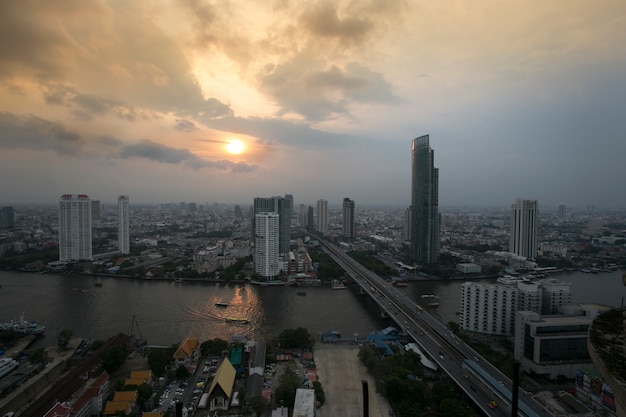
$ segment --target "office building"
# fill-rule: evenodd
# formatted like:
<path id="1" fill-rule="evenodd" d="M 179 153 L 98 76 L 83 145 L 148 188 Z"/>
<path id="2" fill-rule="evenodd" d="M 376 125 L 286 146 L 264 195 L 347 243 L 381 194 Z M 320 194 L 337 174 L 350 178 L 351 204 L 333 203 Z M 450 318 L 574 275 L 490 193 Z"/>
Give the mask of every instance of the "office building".
<path id="1" fill-rule="evenodd" d="M 413 262 L 421 264 L 433 263 L 437 261 L 439 254 L 440 240 L 440 215 L 438 207 L 438 183 L 439 176 L 438 169 L 434 167 L 434 151 L 429 144 L 429 135 L 425 135 L 412 140 L 412 167 L 411 190 L 410 254 Z"/>
<path id="2" fill-rule="evenodd" d="M 276 196 L 267 198 L 257 197 L 254 200 L 253 211 L 255 215 L 261 213 L 277 213 L 279 216 L 280 227 L 279 225 L 279 253 L 286 255 L 290 249 L 290 241 L 291 221 L 293 206 L 293 196 L 288 194 L 284 197 Z"/>
<path id="3" fill-rule="evenodd" d="M 70 194 L 64 194 L 59 201 L 59 261 L 92 260 L 92 235 L 91 212 L 91 201 L 87 195 L 80 194 L 76 195 Z"/>
<path id="4" fill-rule="evenodd" d="M 123 195 L 118 197 L 118 248 L 121 254 L 129 254 L 130 252 L 129 218 L 129 197 Z"/>
<path id="5" fill-rule="evenodd" d="M 526 311 L 519 311 L 516 315 L 514 351 L 514 358 L 520 362 L 522 370 L 551 378 L 562 376 L 569 378 L 574 378 L 577 370 L 584 366 L 590 366 L 592 363 L 587 346 L 589 328 L 594 318 L 589 316 L 541 315 L 536 312 Z"/>
<path id="6" fill-rule="evenodd" d="M 328 201 L 323 199 L 317 200 L 317 232 L 324 234 L 327 232 L 328 226 Z"/>
<path id="7" fill-rule="evenodd" d="M 315 225 L 314 220 L 314 210 L 312 206 L 308 206 L 307 211 L 307 230 L 314 230 Z"/>
<path id="8" fill-rule="evenodd" d="M 101 204 L 99 200 L 91 200 L 91 217 L 92 225 L 96 224 L 100 221 L 101 213 Z"/>
<path id="9" fill-rule="evenodd" d="M 275 278 L 280 273 L 279 252 L 279 239 L 280 218 L 279 214 L 274 212 L 263 212 L 255 214 L 255 271 L 260 275 L 269 279 Z"/>
<path id="10" fill-rule="evenodd" d="M 13 207 L 9 206 L 3 207 L 0 211 L 0 228 L 5 229 L 11 229 L 15 227 L 15 216 Z"/>
<path id="11" fill-rule="evenodd" d="M 352 242 L 356 238 L 355 219 L 355 202 L 349 198 L 343 198 L 343 240 L 347 242 Z"/>
<path id="12" fill-rule="evenodd" d="M 528 258 L 536 258 L 537 252 L 538 209 L 537 200 L 527 200 L 518 198 L 511 207 L 510 230 L 510 239 L 509 252 Z"/>

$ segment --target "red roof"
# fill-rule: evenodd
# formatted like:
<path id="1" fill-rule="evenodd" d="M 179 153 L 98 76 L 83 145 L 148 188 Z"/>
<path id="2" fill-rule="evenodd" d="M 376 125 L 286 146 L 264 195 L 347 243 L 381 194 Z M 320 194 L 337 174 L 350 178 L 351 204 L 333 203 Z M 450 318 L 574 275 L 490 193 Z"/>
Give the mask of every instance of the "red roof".
<path id="1" fill-rule="evenodd" d="M 43 416 L 46 417 L 67 417 L 69 416 L 72 409 L 63 405 L 64 404 L 62 404 L 58 402 Z"/>

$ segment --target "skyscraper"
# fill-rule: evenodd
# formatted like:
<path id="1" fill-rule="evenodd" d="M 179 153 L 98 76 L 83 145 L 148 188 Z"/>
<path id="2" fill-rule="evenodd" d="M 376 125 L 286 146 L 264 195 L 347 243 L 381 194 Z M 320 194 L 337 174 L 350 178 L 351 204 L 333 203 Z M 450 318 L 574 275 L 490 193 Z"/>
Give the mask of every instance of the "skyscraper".
<path id="1" fill-rule="evenodd" d="M 279 260 L 279 233 L 280 217 L 278 213 L 272 212 L 262 212 L 255 215 L 255 271 L 262 276 L 270 279 L 275 277 L 280 273 Z"/>
<path id="2" fill-rule="evenodd" d="M 412 140 L 412 170 L 410 232 L 410 254 L 413 262 L 423 264 L 436 262 L 439 256 L 440 238 L 440 214 L 438 208 L 438 182 L 439 176 L 438 169 L 434 167 L 434 151 L 429 144 L 429 135 L 425 135 Z"/>
<path id="3" fill-rule="evenodd" d="M 15 227 L 15 214 L 14 210 L 12 206 L 8 206 L 6 207 L 2 207 L 0 211 L 0 228 L 7 229 L 11 229 Z"/>
<path id="4" fill-rule="evenodd" d="M 511 207 L 510 230 L 510 239 L 509 252 L 529 258 L 535 258 L 537 254 L 538 208 L 537 200 L 527 200 L 518 198 Z"/>
<path id="5" fill-rule="evenodd" d="M 91 202 L 88 196 L 81 194 L 76 195 L 66 194 L 61 196 L 59 203 L 59 261 L 86 260 L 92 260 L 92 236 L 91 213 Z"/>
<path id="6" fill-rule="evenodd" d="M 121 254 L 129 254 L 130 252 L 129 220 L 129 197 L 123 195 L 118 197 L 118 248 Z"/>
<path id="7" fill-rule="evenodd" d="M 349 198 L 343 198 L 343 237 L 344 241 L 352 241 L 356 238 L 355 219 L 355 202 Z"/>
<path id="8" fill-rule="evenodd" d="M 291 221 L 293 206 L 293 196 L 288 194 L 284 197 L 276 196 L 267 198 L 257 197 L 254 200 L 253 210 L 255 215 L 259 213 L 276 213 L 280 216 L 279 237 L 279 254 L 288 254 L 290 247 L 290 241 Z"/>
<path id="9" fill-rule="evenodd" d="M 324 234 L 327 232 L 328 224 L 328 201 L 323 199 L 317 200 L 317 232 Z"/>

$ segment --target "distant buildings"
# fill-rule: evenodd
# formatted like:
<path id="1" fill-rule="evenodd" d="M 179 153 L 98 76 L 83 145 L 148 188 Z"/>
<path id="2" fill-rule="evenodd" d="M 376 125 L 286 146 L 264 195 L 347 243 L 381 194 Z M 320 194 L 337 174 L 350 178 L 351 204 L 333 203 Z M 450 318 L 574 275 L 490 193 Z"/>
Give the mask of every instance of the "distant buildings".
<path id="1" fill-rule="evenodd" d="M 123 195 L 118 197 L 118 248 L 121 254 L 125 255 L 130 253 L 130 246 L 129 223 L 129 197 Z"/>
<path id="2" fill-rule="evenodd" d="M 255 250 L 254 254 L 255 266 L 255 271 L 262 276 L 270 279 L 275 278 L 280 273 L 281 267 L 279 260 L 280 217 L 278 213 L 270 212 L 264 212 L 255 214 Z"/>
<path id="3" fill-rule="evenodd" d="M 434 152 L 429 143 L 429 134 L 412 140 L 411 214 L 410 229 L 410 254 L 413 262 L 423 264 L 436 262 L 439 256 L 440 242 L 440 215 L 438 207 L 438 182 L 439 176 L 438 169 L 434 167 Z"/>
<path id="4" fill-rule="evenodd" d="M 511 207 L 510 232 L 510 237 L 509 252 L 528 258 L 536 258 L 537 254 L 538 207 L 537 200 L 527 200 L 518 198 Z"/>
<path id="5" fill-rule="evenodd" d="M 355 219 L 355 202 L 349 198 L 343 198 L 343 240 L 347 242 L 352 242 L 356 238 Z"/>
<path id="6" fill-rule="evenodd" d="M 324 234 L 328 231 L 328 201 L 323 199 L 317 200 L 317 232 Z"/>
<path id="7" fill-rule="evenodd" d="M 74 195 L 72 194 L 64 194 L 59 201 L 59 261 L 88 260 L 92 260 L 92 235 L 91 212 L 91 202 L 88 196 L 83 194 Z"/>

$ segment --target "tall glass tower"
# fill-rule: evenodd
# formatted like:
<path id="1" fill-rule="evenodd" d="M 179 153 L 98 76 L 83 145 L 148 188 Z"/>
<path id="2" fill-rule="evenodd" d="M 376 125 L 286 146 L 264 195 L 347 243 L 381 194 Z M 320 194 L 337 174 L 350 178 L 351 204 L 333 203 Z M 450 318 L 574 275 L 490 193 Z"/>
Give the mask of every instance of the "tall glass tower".
<path id="1" fill-rule="evenodd" d="M 343 199 L 343 237 L 344 241 L 350 242 L 354 241 L 356 237 L 355 218 L 355 202 L 347 197 Z"/>
<path id="2" fill-rule="evenodd" d="M 413 262 L 423 264 L 436 262 L 439 256 L 440 242 L 440 216 L 438 208 L 438 169 L 434 167 L 434 152 L 429 143 L 429 135 L 425 135 L 412 140 L 412 175 L 411 198 L 410 235 L 410 254 Z"/>
<path id="3" fill-rule="evenodd" d="M 261 197 L 255 197 L 253 206 L 254 214 L 275 212 L 280 216 L 279 221 L 279 254 L 287 254 L 290 249 L 290 240 L 291 220 L 293 208 L 293 196 L 287 193 L 284 197 L 276 196 L 267 198 Z M 255 217 L 253 221 L 257 221 Z"/>
<path id="4" fill-rule="evenodd" d="M 538 204 L 537 200 L 529 200 L 517 198 L 511 207 L 510 232 L 510 237 L 509 252 L 529 258 L 536 258 L 537 252 L 538 209 Z"/>

